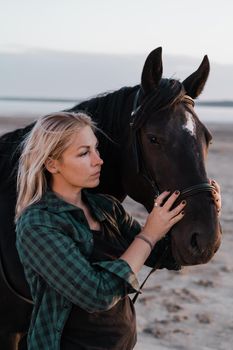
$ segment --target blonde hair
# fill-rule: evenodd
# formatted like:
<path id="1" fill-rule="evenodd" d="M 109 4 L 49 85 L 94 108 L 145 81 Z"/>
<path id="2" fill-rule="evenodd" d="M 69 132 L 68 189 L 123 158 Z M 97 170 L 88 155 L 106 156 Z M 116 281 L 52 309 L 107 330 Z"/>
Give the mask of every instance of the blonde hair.
<path id="1" fill-rule="evenodd" d="M 50 157 L 54 159 L 59 159 L 64 151 L 72 143 L 72 136 L 85 126 L 90 126 L 94 132 L 97 128 L 95 124 L 88 115 L 82 112 L 75 113 L 73 112 L 58 112 L 40 118 L 25 139 L 22 145 L 23 149 L 19 162 L 19 165 L 17 179 L 17 191 L 18 193 L 16 207 L 16 214 L 15 219 L 17 220 L 24 210 L 30 205 L 40 200 L 47 187 L 48 174 L 44 164 L 46 160 Z"/>

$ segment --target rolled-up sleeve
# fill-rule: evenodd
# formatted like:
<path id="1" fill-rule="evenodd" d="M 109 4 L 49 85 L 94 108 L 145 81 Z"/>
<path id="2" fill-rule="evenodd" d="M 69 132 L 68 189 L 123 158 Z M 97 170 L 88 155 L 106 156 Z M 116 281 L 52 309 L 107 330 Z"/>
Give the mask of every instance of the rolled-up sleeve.
<path id="1" fill-rule="evenodd" d="M 73 303 L 85 309 L 89 312 L 103 311 L 109 309 L 113 306 L 123 297 L 128 294 L 129 290 L 134 292 L 138 290 L 138 282 L 135 275 L 128 264 L 124 261 L 120 259 L 95 263 L 91 264 L 85 256 L 81 252 L 77 243 L 69 236 L 60 230 L 58 225 L 46 224 L 46 220 L 44 225 L 32 224 L 19 220 L 17 227 L 17 238 L 16 243 L 21 262 L 24 266 L 28 266 L 45 280 L 47 284 Z"/>

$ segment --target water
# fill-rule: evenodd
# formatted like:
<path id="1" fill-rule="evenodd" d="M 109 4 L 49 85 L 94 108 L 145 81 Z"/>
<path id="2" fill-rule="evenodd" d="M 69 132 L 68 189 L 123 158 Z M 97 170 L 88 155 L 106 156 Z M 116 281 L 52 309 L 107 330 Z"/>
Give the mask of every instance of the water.
<path id="1" fill-rule="evenodd" d="M 200 120 L 204 122 L 223 123 L 233 123 L 233 107 L 215 107 L 197 106 L 196 105 L 195 110 Z"/>
<path id="2" fill-rule="evenodd" d="M 39 102 L 27 101 L 29 102 L 21 101 L 0 101 L 0 116 L 14 117 L 19 116 L 24 116 L 26 117 L 32 115 L 32 114 L 38 116 L 46 114 L 57 111 L 60 111 L 72 107 L 79 102 L 77 99 L 77 103 L 73 102 Z M 233 123 L 233 107 L 212 107 L 196 106 L 195 110 L 201 121 L 205 122 L 224 123 Z"/>
<path id="3" fill-rule="evenodd" d="M 45 102 L 23 101 L 4 101 L 0 100 L 0 116 L 5 116 L 14 117 L 18 115 L 21 116 L 30 116 L 31 114 L 36 115 L 43 115 L 54 112 L 63 110 L 69 108 L 73 107 L 76 103 L 77 105 L 79 101 L 77 99 L 77 103 L 73 102 Z"/>

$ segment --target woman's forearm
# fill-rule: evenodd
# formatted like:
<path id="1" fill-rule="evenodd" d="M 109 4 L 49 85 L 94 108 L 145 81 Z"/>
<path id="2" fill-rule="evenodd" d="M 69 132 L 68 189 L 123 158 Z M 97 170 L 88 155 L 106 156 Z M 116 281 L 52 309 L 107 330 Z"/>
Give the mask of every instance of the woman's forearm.
<path id="1" fill-rule="evenodd" d="M 128 263 L 134 273 L 138 273 L 141 269 L 151 252 L 151 249 L 150 244 L 143 240 L 138 238 L 137 239 L 137 235 L 134 240 L 120 258 Z M 152 245 L 154 246 L 155 242 L 152 242 L 152 240 L 150 240 Z"/>

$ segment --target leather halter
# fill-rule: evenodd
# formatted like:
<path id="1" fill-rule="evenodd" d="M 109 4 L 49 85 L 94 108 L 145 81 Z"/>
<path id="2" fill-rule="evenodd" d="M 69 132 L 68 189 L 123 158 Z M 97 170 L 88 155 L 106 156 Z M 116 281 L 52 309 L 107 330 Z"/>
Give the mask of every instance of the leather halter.
<path id="1" fill-rule="evenodd" d="M 142 147 L 140 138 L 138 134 L 138 130 L 135 130 L 135 123 L 139 114 L 142 105 L 138 105 L 138 103 L 140 92 L 140 87 L 135 96 L 133 104 L 133 109 L 131 113 L 130 130 L 131 128 L 132 142 L 133 150 L 135 154 L 136 165 L 136 169 L 137 173 L 141 173 L 141 174 L 150 185 L 152 188 L 154 193 L 154 197 L 157 197 L 161 192 L 159 188 L 158 184 L 155 178 L 151 175 L 147 166 L 146 165 L 144 160 L 142 156 Z M 202 183 L 182 189 L 178 200 L 206 191 L 210 192 L 216 189 L 211 185 L 207 182 L 204 183 Z M 182 97 L 182 101 L 192 105 L 194 108 L 194 101 L 189 95 L 185 95 Z"/>
<path id="2" fill-rule="evenodd" d="M 131 113 L 132 118 L 130 122 L 130 127 L 132 138 L 132 145 L 135 156 L 136 166 L 136 171 L 142 175 L 152 188 L 154 193 L 154 197 L 157 197 L 161 192 L 155 177 L 152 177 L 147 166 L 146 165 L 143 157 L 142 156 L 142 146 L 140 138 L 138 134 L 138 130 L 134 128 L 137 117 L 139 114 L 142 106 L 138 104 L 139 97 L 140 93 L 140 87 L 135 96 L 133 105 L 133 109 Z M 211 185 L 206 182 L 202 183 L 188 187 L 182 190 L 177 201 L 181 201 L 183 199 L 197 194 L 203 192 L 211 192 L 216 189 Z M 140 287 L 140 289 L 135 295 L 132 300 L 133 303 L 135 303 L 143 287 L 150 275 L 160 267 L 162 260 L 166 258 L 167 253 L 168 249 L 168 243 L 167 243 L 164 250 L 162 255 L 155 265 L 147 275 Z M 182 97 L 182 101 L 192 105 L 194 108 L 194 101 L 189 95 L 185 95 Z M 169 236 L 165 236 L 165 241 Z"/>

